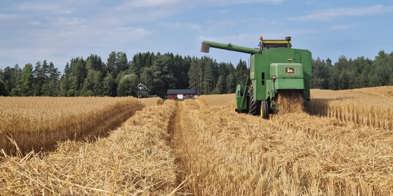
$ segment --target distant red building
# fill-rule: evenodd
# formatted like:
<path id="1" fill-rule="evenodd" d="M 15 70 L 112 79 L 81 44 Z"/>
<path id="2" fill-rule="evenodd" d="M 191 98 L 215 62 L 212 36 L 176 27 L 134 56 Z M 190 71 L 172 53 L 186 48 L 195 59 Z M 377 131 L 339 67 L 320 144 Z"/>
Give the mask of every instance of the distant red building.
<path id="1" fill-rule="evenodd" d="M 178 100 L 193 98 L 197 95 L 197 91 L 194 89 L 168 89 L 167 92 L 167 99 L 180 99 Z"/>

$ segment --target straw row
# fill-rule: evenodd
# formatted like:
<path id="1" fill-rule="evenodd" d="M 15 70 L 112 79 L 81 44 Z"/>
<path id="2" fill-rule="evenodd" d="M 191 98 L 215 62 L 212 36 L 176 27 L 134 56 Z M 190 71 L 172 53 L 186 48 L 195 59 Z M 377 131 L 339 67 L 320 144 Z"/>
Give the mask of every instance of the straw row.
<path id="1" fill-rule="evenodd" d="M 175 103 L 166 101 L 164 105 L 147 107 L 141 111 L 139 111 L 119 128 L 111 133 L 109 137 L 99 139 L 91 143 L 69 141 L 61 143 L 57 150 L 42 158 L 32 152 L 25 157 L 7 157 L 0 165 L 0 193 L 7 195 L 21 194 L 26 195 L 101 195 L 143 195 L 147 194 L 158 195 L 169 194 L 176 191 L 176 172 L 175 159 L 169 143 L 169 136 L 168 132 L 169 122 L 175 111 Z"/>
<path id="2" fill-rule="evenodd" d="M 4 149 L 8 154 L 25 153 L 32 150 L 41 151 L 53 150 L 58 142 L 68 140 L 82 140 L 100 136 L 107 135 L 109 130 L 117 126 L 132 115 L 136 110 L 140 110 L 143 106 L 135 98 L 47 98 L 17 98 L 10 100 L 3 97 L 0 101 L 0 105 L 7 105 L 0 110 L 0 119 L 2 123 L 0 125 L 0 149 Z"/>
<path id="3" fill-rule="evenodd" d="M 352 122 L 358 125 L 365 126 L 387 129 L 393 129 L 393 109 L 390 107 L 385 107 L 382 105 L 371 105 L 363 104 L 353 101 L 329 101 L 321 99 L 317 99 L 311 101 L 308 105 L 308 109 L 311 114 L 316 115 L 329 117 L 337 119 L 342 122 Z"/>

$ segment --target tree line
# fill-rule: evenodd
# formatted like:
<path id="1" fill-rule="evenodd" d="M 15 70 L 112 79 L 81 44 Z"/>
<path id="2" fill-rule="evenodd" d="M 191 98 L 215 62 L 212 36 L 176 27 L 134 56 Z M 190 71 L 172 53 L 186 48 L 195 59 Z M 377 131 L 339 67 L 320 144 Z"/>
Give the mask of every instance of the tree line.
<path id="1" fill-rule="evenodd" d="M 65 65 L 63 74 L 55 67 L 54 63 L 45 60 L 34 65 L 28 63 L 22 68 L 18 65 L 11 67 L 6 67 L 0 70 L 0 95 L 7 96 L 136 96 L 138 92 L 137 85 L 142 83 L 149 88 L 149 94 L 164 97 L 168 88 L 192 88 L 197 90 L 200 94 L 221 93 L 229 93 L 234 92 L 236 83 L 243 82 L 247 77 L 249 72 L 245 61 L 241 61 L 235 66 L 230 63 L 218 63 L 214 59 L 206 57 L 196 57 L 175 55 L 171 53 L 164 54 L 147 52 L 134 55 L 130 61 L 124 52 L 111 52 L 105 63 L 98 55 L 92 54 L 85 59 L 81 57 L 73 58 Z"/>
<path id="2" fill-rule="evenodd" d="M 130 60 L 124 52 L 111 52 L 105 62 L 97 55 L 91 55 L 86 58 L 79 57 L 71 59 L 65 66 L 63 73 L 51 62 L 45 60 L 34 64 L 27 64 L 22 68 L 18 65 L 0 69 L 0 95 L 5 96 L 136 96 L 138 92 L 137 85 L 142 82 L 150 89 L 150 94 L 164 97 L 168 88 L 194 88 L 201 94 L 222 93 L 230 93 L 234 92 L 236 84 L 245 82 L 249 75 L 249 70 L 245 61 L 240 60 L 236 66 L 230 63 L 219 63 L 210 57 L 200 57 L 182 56 L 169 53 L 164 54 L 147 52 L 135 54 Z M 331 89 L 345 89 L 386 85 L 393 85 L 393 52 L 389 54 L 382 51 L 373 59 L 358 57 L 353 59 L 342 56 L 334 65 L 330 59 L 325 60 L 318 58 L 313 61 L 313 73 L 312 88 Z"/>
<path id="3" fill-rule="evenodd" d="M 340 57 L 334 65 L 330 59 L 322 60 L 318 58 L 313 62 L 313 75 L 312 86 L 313 88 L 328 89 L 332 89 L 336 90 L 341 89 L 347 89 L 378 86 L 393 85 L 393 51 L 389 54 L 381 50 L 374 59 L 370 59 L 363 57 L 358 57 L 353 59 L 344 57 L 345 56 Z"/>

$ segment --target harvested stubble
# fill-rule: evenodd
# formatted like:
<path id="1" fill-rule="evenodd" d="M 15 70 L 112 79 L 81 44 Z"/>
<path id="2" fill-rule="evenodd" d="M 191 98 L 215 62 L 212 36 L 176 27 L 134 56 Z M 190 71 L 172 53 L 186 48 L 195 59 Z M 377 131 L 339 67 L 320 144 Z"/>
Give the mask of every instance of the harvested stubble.
<path id="1" fill-rule="evenodd" d="M 361 92 L 366 94 L 370 94 L 374 95 L 379 96 L 390 98 L 393 98 L 393 86 L 383 86 L 379 87 L 372 87 L 366 88 L 354 89 L 350 91 L 357 92 Z"/>
<path id="2" fill-rule="evenodd" d="M 197 101 L 201 102 L 203 105 L 210 106 L 216 106 L 229 105 L 233 105 L 234 107 L 235 101 L 235 94 L 220 94 L 218 95 L 203 95 L 198 97 Z"/>
<path id="3" fill-rule="evenodd" d="M 393 137 L 390 131 L 386 130 L 371 129 L 342 123 L 335 119 L 314 117 L 304 113 L 279 115 L 270 121 L 263 120 L 257 117 L 235 113 L 226 106 L 199 109 L 197 102 L 187 101 L 184 108 L 183 125 L 183 134 L 186 151 L 187 167 L 190 174 L 189 186 L 198 195 L 389 195 L 393 194 Z"/>
<path id="4" fill-rule="evenodd" d="M 146 106 L 160 105 L 163 104 L 163 100 L 161 98 L 157 97 L 152 97 L 148 98 L 143 98 L 137 99 Z"/>
<path id="5" fill-rule="evenodd" d="M 135 98 L 96 98 L 92 97 L 82 98 L 27 97 L 0 97 L 0 149 L 4 149 L 9 154 L 14 154 L 18 152 L 26 153 L 33 149 L 36 151 L 51 150 L 56 146 L 57 142 L 69 139 L 76 140 L 86 139 L 92 137 L 101 136 L 107 134 L 110 129 L 115 127 L 125 120 L 135 112 L 143 107 Z"/>
<path id="6" fill-rule="evenodd" d="M 118 195 L 164 195 L 176 190 L 175 159 L 170 146 L 168 130 L 169 122 L 175 111 L 175 102 L 166 102 L 162 105 L 147 107 L 139 111 L 119 128 L 111 133 L 109 137 L 99 139 L 92 143 L 85 143 L 73 141 L 63 142 L 55 152 L 51 152 L 48 156 L 41 158 L 34 154 L 30 154 L 24 158 L 10 157 L 0 164 L 0 193 L 7 195 L 21 194 L 26 195 L 36 195 L 40 194 L 51 195 Z"/>

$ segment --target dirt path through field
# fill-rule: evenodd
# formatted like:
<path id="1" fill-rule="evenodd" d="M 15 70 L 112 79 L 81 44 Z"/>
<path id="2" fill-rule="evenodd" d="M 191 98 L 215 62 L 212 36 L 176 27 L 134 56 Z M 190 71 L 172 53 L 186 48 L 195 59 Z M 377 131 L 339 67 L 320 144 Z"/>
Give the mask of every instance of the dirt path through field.
<path id="1" fill-rule="evenodd" d="M 176 111 L 170 120 L 168 130 L 170 134 L 172 148 L 174 149 L 176 158 L 175 163 L 177 167 L 176 173 L 176 178 L 179 190 L 177 192 L 178 195 L 190 195 L 192 194 L 187 184 L 187 179 L 189 175 L 187 171 L 187 166 L 186 168 L 187 160 L 187 147 L 184 140 L 183 135 L 183 131 L 184 127 L 183 123 L 183 119 L 182 117 L 184 112 L 183 109 L 183 102 L 176 102 Z"/>

